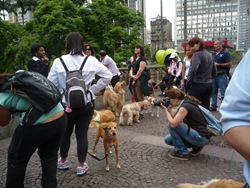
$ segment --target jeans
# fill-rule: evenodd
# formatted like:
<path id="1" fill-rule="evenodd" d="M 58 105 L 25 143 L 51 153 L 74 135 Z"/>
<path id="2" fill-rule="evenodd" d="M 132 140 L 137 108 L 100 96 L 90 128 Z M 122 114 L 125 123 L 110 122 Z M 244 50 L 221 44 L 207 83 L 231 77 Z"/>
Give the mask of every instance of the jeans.
<path id="1" fill-rule="evenodd" d="M 168 127 L 168 129 L 170 134 L 166 136 L 164 140 L 166 144 L 174 146 L 175 150 L 184 155 L 186 155 L 189 153 L 187 148 L 191 148 L 195 149 L 198 147 L 202 147 L 210 142 L 209 141 L 207 138 L 200 136 L 198 132 L 191 128 L 190 129 L 188 134 L 188 127 L 186 124 L 182 123 L 180 123 L 176 128 L 172 128 L 169 124 Z"/>
<path id="2" fill-rule="evenodd" d="M 66 129 L 67 123 L 67 118 L 65 114 L 63 116 L 51 122 L 47 123 L 23 127 L 25 126 L 18 125 L 14 132 L 12 140 L 9 147 L 8 154 L 8 166 L 7 175 L 6 188 L 23 188 L 26 169 L 28 163 L 31 157 L 36 150 L 41 160 L 42 174 L 41 184 L 43 188 L 56 188 L 57 186 L 56 171 L 57 173 L 57 159 L 59 146 L 63 135 Z"/>
<path id="3" fill-rule="evenodd" d="M 212 102 L 211 107 L 213 108 L 217 108 L 218 89 L 220 89 L 221 97 L 221 102 L 224 98 L 225 93 L 227 86 L 227 75 L 225 74 L 220 74 L 222 75 L 217 75 L 214 79 L 213 77 L 212 84 Z"/>
<path id="4" fill-rule="evenodd" d="M 210 104 L 210 100 L 212 91 L 212 83 L 191 83 L 189 89 L 188 93 L 193 96 L 199 100 L 202 104 L 201 104 L 204 108 L 209 109 Z"/>

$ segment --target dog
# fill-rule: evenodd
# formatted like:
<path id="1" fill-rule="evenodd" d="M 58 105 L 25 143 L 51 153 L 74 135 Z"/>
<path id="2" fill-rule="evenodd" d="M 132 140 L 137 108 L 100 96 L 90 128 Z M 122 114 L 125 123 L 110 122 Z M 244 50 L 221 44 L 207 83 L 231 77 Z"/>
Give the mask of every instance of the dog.
<path id="1" fill-rule="evenodd" d="M 151 114 L 152 118 L 154 116 L 154 112 L 156 109 L 156 116 L 159 117 L 159 111 L 160 107 L 159 106 L 155 106 L 154 103 L 154 102 L 158 101 L 158 99 L 151 97 L 147 97 L 146 101 L 147 99 L 149 103 L 149 108 L 148 109 Z"/>
<path id="2" fill-rule="evenodd" d="M 140 111 L 149 109 L 148 108 L 149 104 L 147 100 L 143 100 L 145 101 L 131 103 L 129 104 L 125 104 L 122 109 L 119 120 L 119 125 L 124 125 L 125 119 L 125 115 L 127 115 L 128 116 L 127 125 L 132 126 L 132 122 L 136 122 L 139 123 L 140 121 Z"/>
<path id="3" fill-rule="evenodd" d="M 235 180 L 218 179 L 213 179 L 207 182 L 203 182 L 197 185 L 193 184 L 186 183 L 177 185 L 177 188 L 243 188 L 246 183 L 239 182 L 233 181 Z"/>
<path id="4" fill-rule="evenodd" d="M 107 155 L 106 160 L 106 171 L 109 171 L 110 169 L 109 164 L 108 155 L 111 151 L 110 149 L 113 145 L 115 149 L 116 159 L 116 166 L 119 170 L 121 168 L 118 156 L 118 141 L 116 127 L 116 123 L 114 122 L 104 122 L 106 123 L 101 123 L 96 133 L 95 144 L 94 142 L 93 153 L 94 157 L 96 154 L 96 146 L 101 136 L 103 139 L 105 155 Z"/>
<path id="5" fill-rule="evenodd" d="M 115 115 L 118 116 L 119 116 L 120 113 L 125 102 L 125 89 L 124 91 L 125 86 L 125 82 L 124 81 L 121 81 L 117 82 L 113 90 L 105 90 L 103 97 L 103 103 L 104 109 L 109 109 L 107 108 L 111 107 L 111 110 L 114 111 Z"/>
<path id="6" fill-rule="evenodd" d="M 115 120 L 115 116 L 113 112 L 109 110 L 102 110 L 100 111 L 94 110 L 94 115 L 93 113 L 92 119 L 90 123 L 90 127 L 99 127 L 99 123 L 100 124 L 104 122 L 114 122 Z"/>

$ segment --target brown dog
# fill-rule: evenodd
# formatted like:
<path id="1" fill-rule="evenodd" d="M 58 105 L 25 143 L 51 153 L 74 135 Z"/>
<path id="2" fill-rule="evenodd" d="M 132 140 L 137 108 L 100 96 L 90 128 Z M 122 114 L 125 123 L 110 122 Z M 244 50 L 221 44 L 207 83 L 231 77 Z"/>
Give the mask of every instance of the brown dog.
<path id="1" fill-rule="evenodd" d="M 96 155 L 96 146 L 98 142 L 100 137 L 104 138 L 103 139 L 105 155 L 109 154 L 110 153 L 110 149 L 113 145 L 114 146 L 116 155 L 116 167 L 120 169 L 120 165 L 118 155 L 118 143 L 116 127 L 116 123 L 114 122 L 108 122 L 106 123 L 101 123 L 96 133 L 95 143 L 93 149 L 93 154 Z M 108 155 L 106 158 L 106 171 L 109 171 L 110 167 L 109 166 Z"/>
<path id="2" fill-rule="evenodd" d="M 119 115 L 125 102 L 125 92 L 124 87 L 125 89 L 125 82 L 123 81 L 119 81 L 121 82 L 117 82 L 113 90 L 105 90 L 103 97 L 103 101 L 104 109 L 108 109 L 108 107 L 111 107 L 111 110 L 113 110 L 116 116 L 120 116 Z"/>
<path id="3" fill-rule="evenodd" d="M 94 115 L 93 113 L 92 119 L 90 123 L 90 126 L 88 127 L 99 127 L 99 123 L 100 124 L 104 122 L 114 122 L 115 120 L 115 116 L 113 112 L 109 110 L 102 110 L 100 111 L 94 110 Z"/>
<path id="4" fill-rule="evenodd" d="M 217 179 L 213 179 L 208 182 L 202 182 L 202 183 L 198 185 L 186 183 L 177 185 L 177 188 L 243 188 L 245 184 L 246 183 L 237 182 L 233 180 Z"/>
<path id="5" fill-rule="evenodd" d="M 127 125 L 131 126 L 133 121 L 134 122 L 140 123 L 139 116 L 140 116 L 139 112 L 143 110 L 147 110 L 149 105 L 148 101 L 146 100 L 145 100 L 141 102 L 136 102 L 124 105 L 121 112 L 119 121 L 119 125 L 124 125 L 125 119 L 125 115 L 127 115 L 128 116 Z"/>

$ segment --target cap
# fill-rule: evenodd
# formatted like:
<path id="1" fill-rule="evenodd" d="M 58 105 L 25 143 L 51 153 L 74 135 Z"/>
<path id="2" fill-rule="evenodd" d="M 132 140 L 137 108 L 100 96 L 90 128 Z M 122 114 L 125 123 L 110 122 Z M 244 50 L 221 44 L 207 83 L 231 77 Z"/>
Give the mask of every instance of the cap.
<path id="1" fill-rule="evenodd" d="M 170 59 L 171 58 L 179 57 L 177 53 L 175 52 L 174 52 L 170 55 Z"/>

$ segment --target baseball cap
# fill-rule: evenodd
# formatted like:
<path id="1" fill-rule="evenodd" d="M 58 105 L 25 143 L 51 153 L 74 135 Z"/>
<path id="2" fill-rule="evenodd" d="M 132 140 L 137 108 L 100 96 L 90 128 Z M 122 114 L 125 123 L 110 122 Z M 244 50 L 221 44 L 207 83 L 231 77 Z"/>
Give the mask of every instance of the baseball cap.
<path id="1" fill-rule="evenodd" d="M 171 53 L 170 58 L 172 58 L 179 57 L 177 53 L 176 52 L 172 52 L 174 53 Z"/>

